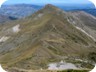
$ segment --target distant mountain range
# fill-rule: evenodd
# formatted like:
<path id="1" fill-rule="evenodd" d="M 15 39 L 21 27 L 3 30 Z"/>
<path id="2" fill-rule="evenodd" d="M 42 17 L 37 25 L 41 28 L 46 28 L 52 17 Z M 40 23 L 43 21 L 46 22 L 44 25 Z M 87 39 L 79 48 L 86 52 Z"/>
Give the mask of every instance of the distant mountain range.
<path id="1" fill-rule="evenodd" d="M 0 9 L 0 14 L 9 16 L 17 18 L 22 18 L 28 16 L 32 14 L 41 8 L 42 7 L 37 5 L 23 4 L 17 4 L 15 5 L 3 5 Z"/>
<path id="2" fill-rule="evenodd" d="M 85 9 L 95 9 L 95 6 L 92 4 L 67 4 L 63 5 L 55 5 L 58 7 L 62 9 L 63 10 L 69 11 L 71 10 L 75 10 L 82 9 L 80 10 Z"/>
<path id="3" fill-rule="evenodd" d="M 74 11 L 73 12 L 79 11 L 83 11 L 88 13 L 94 16 L 96 16 L 96 9 L 74 9 L 72 10 L 68 10 L 69 12 L 72 11 L 70 12 Z"/>

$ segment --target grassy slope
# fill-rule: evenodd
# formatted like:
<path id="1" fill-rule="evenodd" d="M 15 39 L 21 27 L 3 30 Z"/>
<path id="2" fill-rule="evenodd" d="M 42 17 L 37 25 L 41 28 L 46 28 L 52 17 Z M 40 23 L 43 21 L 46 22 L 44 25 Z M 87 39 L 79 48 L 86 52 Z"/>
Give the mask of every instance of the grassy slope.
<path id="1" fill-rule="evenodd" d="M 72 25 L 68 23 L 65 13 L 61 12 L 63 11 L 58 11 L 57 9 L 53 8 L 48 8 L 49 9 L 48 11 L 50 12 L 46 13 L 47 9 L 45 6 L 45 9 L 43 9 L 39 11 L 31 16 L 22 20 L 19 20 L 15 22 L 12 22 L 8 25 L 1 26 L 1 30 L 4 26 L 6 28 L 5 32 L 9 29 L 15 25 L 20 24 L 20 28 L 21 30 L 19 33 L 15 34 L 10 33 L 6 35 L 11 36 L 11 37 L 8 41 L 4 42 L 0 47 L 1 52 L 0 53 L 0 57 L 1 55 L 0 61 L 4 66 L 9 67 L 15 67 L 27 69 L 38 69 L 42 67 L 43 68 L 47 68 L 47 64 L 51 62 L 55 62 L 59 61 L 63 59 L 63 56 L 78 57 L 82 58 L 86 58 L 86 55 L 90 52 L 96 50 L 95 45 L 95 44 L 90 37 L 86 36 L 85 34 L 78 30 Z M 43 16 L 39 17 L 37 16 L 40 12 L 40 15 L 42 12 Z M 7 51 L 2 50 L 2 48 L 6 50 Z M 0 33 L 4 35 L 1 31 Z M 34 19 L 37 18 L 37 20 Z M 8 46 L 11 45 L 11 47 Z M 89 46 L 90 44 L 90 48 Z"/>

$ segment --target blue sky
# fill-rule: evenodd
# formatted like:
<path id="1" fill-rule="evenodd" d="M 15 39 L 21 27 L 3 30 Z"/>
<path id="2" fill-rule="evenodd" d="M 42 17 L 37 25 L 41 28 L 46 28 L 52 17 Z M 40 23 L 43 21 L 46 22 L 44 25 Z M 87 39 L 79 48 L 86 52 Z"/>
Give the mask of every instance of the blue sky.
<path id="1" fill-rule="evenodd" d="M 12 4 L 21 3 L 25 3 L 38 4 L 50 4 L 48 3 L 53 4 L 68 4 L 66 3 L 71 4 L 69 3 L 73 4 L 75 3 L 76 4 L 86 4 L 91 2 L 87 0 L 9 0 L 4 3 L 5 4 Z"/>

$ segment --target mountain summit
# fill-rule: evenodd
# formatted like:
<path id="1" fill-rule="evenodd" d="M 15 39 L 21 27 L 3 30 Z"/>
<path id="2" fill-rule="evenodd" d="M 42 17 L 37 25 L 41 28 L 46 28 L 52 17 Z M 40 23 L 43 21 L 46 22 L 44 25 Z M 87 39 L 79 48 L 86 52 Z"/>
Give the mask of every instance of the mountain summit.
<path id="1" fill-rule="evenodd" d="M 94 40 L 84 32 L 75 26 L 70 20 L 75 18 L 72 17 L 72 16 L 58 8 L 52 5 L 48 4 L 42 9 L 30 16 L 26 18 L 11 22 L 8 22 L 2 26 L 0 26 L 0 62 L 3 66 L 3 67 L 8 69 L 9 70 L 28 70 L 41 69 L 41 68 L 45 69 L 49 69 L 50 63 L 57 63 L 63 60 L 61 63 L 64 61 L 65 63 L 66 61 L 65 66 L 67 63 L 70 67 L 70 64 L 76 68 L 87 68 L 89 69 L 93 67 L 94 66 L 90 63 L 93 62 L 94 64 L 95 60 L 95 58 L 96 44 Z M 80 67 L 77 66 L 79 65 Z M 93 57 L 94 59 L 92 59 Z"/>

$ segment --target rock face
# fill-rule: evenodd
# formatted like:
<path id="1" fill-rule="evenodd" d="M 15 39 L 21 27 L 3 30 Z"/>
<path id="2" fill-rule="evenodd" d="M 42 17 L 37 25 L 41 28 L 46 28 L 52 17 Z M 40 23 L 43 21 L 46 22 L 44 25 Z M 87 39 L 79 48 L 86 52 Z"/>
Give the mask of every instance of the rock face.
<path id="1" fill-rule="evenodd" d="M 5 24 L 0 26 L 0 37 L 8 37 L 8 39 L 6 41 L 2 42 L 0 42 L 0 62 L 3 66 L 5 68 L 10 69 L 8 70 L 16 68 L 17 70 L 18 68 L 25 69 L 42 69 L 40 68 L 47 69 L 49 64 L 53 62 L 58 62 L 62 60 L 63 60 L 67 62 L 76 64 L 76 66 L 80 66 L 82 68 L 91 68 L 94 66 L 91 64 L 95 62 L 93 60 L 88 58 L 88 56 L 90 53 L 91 52 L 96 52 L 96 44 L 94 40 L 89 36 L 80 30 L 77 29 L 76 26 L 77 25 L 81 23 L 71 15 L 68 14 L 70 13 L 65 12 L 54 6 L 49 4 L 50 5 L 47 5 L 42 9 L 30 16 L 23 19 L 18 20 L 13 22 L 8 22 Z M 13 32 L 12 28 L 13 28 L 16 27 L 16 30 L 19 29 L 19 31 L 15 33 Z M 69 20 L 74 19 L 74 21 L 76 24 L 75 26 L 72 21 Z M 19 27 L 16 26 L 19 24 Z"/>

